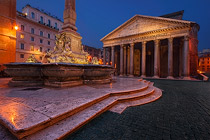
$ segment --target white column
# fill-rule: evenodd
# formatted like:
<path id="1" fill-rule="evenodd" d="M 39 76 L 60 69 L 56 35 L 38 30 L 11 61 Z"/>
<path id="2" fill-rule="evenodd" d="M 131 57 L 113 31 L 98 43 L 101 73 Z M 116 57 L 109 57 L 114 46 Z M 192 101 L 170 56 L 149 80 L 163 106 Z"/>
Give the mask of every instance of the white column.
<path id="1" fill-rule="evenodd" d="M 127 51 L 125 44 L 124 46 L 124 75 L 126 75 L 126 67 L 127 69 L 126 65 L 127 61 L 126 55 Z"/>
<path id="2" fill-rule="evenodd" d="M 113 45 L 111 48 L 111 58 L 112 66 L 114 69 L 115 65 L 115 47 Z"/>
<path id="3" fill-rule="evenodd" d="M 170 79 L 173 79 L 173 38 L 169 38 L 168 41 L 168 77 L 166 78 Z"/>
<path id="4" fill-rule="evenodd" d="M 142 42 L 142 73 L 141 77 L 143 78 L 146 77 L 146 42 Z"/>
<path id="5" fill-rule="evenodd" d="M 106 48 L 104 46 L 103 51 L 103 65 L 106 65 Z"/>
<path id="6" fill-rule="evenodd" d="M 124 62 L 123 55 L 123 45 L 121 45 L 120 48 L 120 76 L 123 76 L 123 60 Z"/>
<path id="7" fill-rule="evenodd" d="M 130 77 L 133 77 L 134 75 L 134 43 L 130 44 Z"/>
<path id="8" fill-rule="evenodd" d="M 188 80 L 192 79 L 190 77 L 190 66 L 189 51 L 189 38 L 190 37 L 186 36 L 184 38 L 184 54 L 183 58 L 184 56 L 183 61 L 183 66 L 184 72 L 183 70 L 184 74 L 184 79 Z"/>
<path id="9" fill-rule="evenodd" d="M 130 47 L 128 47 L 127 50 L 127 75 L 130 75 Z"/>
<path id="10" fill-rule="evenodd" d="M 111 50 L 110 52 L 110 47 L 108 47 L 107 50 L 108 64 L 109 66 L 110 64 L 110 60 L 111 62 L 110 58 Z"/>
<path id="11" fill-rule="evenodd" d="M 154 56 L 155 54 L 154 59 L 154 78 L 159 78 L 160 70 L 160 50 L 159 45 L 160 41 L 158 40 L 153 41 L 155 42 L 154 50 L 155 52 Z"/>

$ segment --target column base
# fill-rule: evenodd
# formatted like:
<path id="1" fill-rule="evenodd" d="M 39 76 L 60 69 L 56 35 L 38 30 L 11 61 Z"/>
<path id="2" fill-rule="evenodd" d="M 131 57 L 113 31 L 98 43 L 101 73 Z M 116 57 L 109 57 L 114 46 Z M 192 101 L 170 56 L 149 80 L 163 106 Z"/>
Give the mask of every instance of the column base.
<path id="1" fill-rule="evenodd" d="M 146 78 L 146 75 L 141 75 L 141 78 Z"/>
<path id="2" fill-rule="evenodd" d="M 186 80 L 191 80 L 191 77 L 187 76 L 182 79 Z"/>
<path id="3" fill-rule="evenodd" d="M 167 79 L 174 79 L 174 77 L 172 76 L 168 76 Z"/>
<path id="4" fill-rule="evenodd" d="M 157 79 L 161 78 L 158 76 L 153 76 L 153 78 Z"/>
<path id="5" fill-rule="evenodd" d="M 129 77 L 134 77 L 134 75 L 129 75 Z"/>
<path id="6" fill-rule="evenodd" d="M 121 74 L 118 76 L 123 77 L 125 76 Z"/>

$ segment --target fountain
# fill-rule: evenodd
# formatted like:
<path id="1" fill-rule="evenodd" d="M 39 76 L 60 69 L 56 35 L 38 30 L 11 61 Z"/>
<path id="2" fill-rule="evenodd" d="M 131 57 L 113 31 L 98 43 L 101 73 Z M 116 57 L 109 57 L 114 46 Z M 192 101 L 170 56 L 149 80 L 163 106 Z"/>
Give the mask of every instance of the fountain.
<path id="1" fill-rule="evenodd" d="M 92 61 L 88 61 L 89 54 L 86 52 L 84 52 L 81 41 L 82 38 L 79 33 L 76 33 L 77 29 L 75 25 L 76 19 L 75 0 L 65 0 L 64 20 L 64 24 L 62 30 L 56 37 L 56 45 L 52 51 L 48 52 L 45 56 L 48 62 L 49 63 L 37 63 L 36 59 L 32 56 L 30 56 L 26 63 L 15 63 L 5 64 L 6 67 L 5 72 L 13 78 L 9 83 L 9 86 L 43 86 L 41 85 L 56 87 L 68 87 L 80 85 L 85 84 L 101 84 L 110 83 L 112 79 L 112 76 L 114 72 L 114 68 L 110 66 L 104 65 L 98 65 L 98 60 L 95 58 L 92 59 Z"/>

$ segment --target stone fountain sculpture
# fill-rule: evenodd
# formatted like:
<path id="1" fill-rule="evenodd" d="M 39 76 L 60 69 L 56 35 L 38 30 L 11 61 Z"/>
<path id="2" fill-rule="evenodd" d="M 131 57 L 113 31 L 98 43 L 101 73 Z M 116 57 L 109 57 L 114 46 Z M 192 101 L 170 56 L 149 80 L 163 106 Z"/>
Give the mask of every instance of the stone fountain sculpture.
<path id="1" fill-rule="evenodd" d="M 57 35 L 56 36 L 56 45 L 54 49 L 46 54 L 46 56 L 49 62 L 52 63 L 68 63 L 83 64 L 87 64 L 89 63 L 87 58 L 89 54 L 83 50 L 82 46 L 81 44 L 81 49 L 79 53 L 75 54 L 72 50 L 72 48 L 76 46 L 73 46 L 72 43 L 71 38 L 67 36 L 65 32 Z"/>
<path id="2" fill-rule="evenodd" d="M 37 63 L 32 55 L 28 60 L 29 63 L 12 63 L 4 65 L 8 68 L 4 71 L 13 78 L 8 85 L 13 86 L 42 86 L 42 85 L 54 87 L 68 87 L 75 86 L 83 84 L 99 84 L 110 83 L 112 79 L 112 74 L 114 73 L 114 69 L 110 66 L 100 65 L 89 65 L 92 64 L 98 64 L 98 59 L 94 58 L 90 61 L 88 61 L 88 53 L 83 50 L 82 44 L 81 40 L 82 38 L 78 32 L 77 34 L 77 29 L 75 25 L 76 21 L 75 0 L 65 0 L 64 20 L 64 24 L 61 32 L 57 36 L 55 49 L 51 51 L 46 54 L 47 59 L 49 63 L 45 64 L 41 63 Z"/>

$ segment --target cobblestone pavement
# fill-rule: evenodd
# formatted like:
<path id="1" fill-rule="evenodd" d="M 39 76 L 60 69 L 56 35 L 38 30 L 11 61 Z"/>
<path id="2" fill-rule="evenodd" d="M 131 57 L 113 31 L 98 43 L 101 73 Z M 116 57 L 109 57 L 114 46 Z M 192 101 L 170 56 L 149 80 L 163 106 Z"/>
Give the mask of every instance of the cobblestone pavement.
<path id="1" fill-rule="evenodd" d="M 196 82 L 180 81 L 158 80 L 150 80 L 155 82 L 155 86 L 161 88 L 163 91 L 164 89 L 162 98 L 152 103 L 140 106 L 135 107 L 131 107 L 127 109 L 121 114 L 110 112 L 106 112 L 73 134 L 68 137 L 67 140 L 154 140 L 182 140 L 186 139 L 193 140 L 210 140 L 210 82 Z"/>

